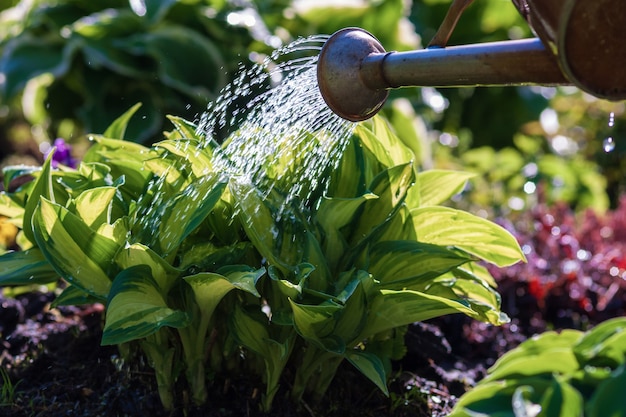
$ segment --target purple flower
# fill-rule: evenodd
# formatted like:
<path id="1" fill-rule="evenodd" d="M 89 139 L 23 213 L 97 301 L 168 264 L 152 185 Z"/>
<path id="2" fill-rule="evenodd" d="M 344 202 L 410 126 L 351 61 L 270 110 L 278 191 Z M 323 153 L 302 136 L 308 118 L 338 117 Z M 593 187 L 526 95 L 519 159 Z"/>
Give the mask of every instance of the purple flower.
<path id="1" fill-rule="evenodd" d="M 71 156 L 71 145 L 61 138 L 57 138 L 54 142 L 52 147 L 47 151 L 45 153 L 45 158 L 47 158 L 54 147 L 56 149 L 53 156 L 51 161 L 52 167 L 56 167 L 60 164 L 70 167 L 75 168 L 77 164 L 75 159 Z"/>

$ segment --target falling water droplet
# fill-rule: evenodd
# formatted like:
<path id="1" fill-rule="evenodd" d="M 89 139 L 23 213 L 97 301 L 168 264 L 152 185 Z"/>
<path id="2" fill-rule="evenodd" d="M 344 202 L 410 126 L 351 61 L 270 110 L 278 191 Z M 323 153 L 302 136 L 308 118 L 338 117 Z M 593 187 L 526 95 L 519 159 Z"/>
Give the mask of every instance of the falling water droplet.
<path id="1" fill-rule="evenodd" d="M 603 150 L 607 153 L 608 153 L 612 152 L 615 148 L 616 146 L 613 138 L 611 137 L 607 137 L 603 142 Z"/>

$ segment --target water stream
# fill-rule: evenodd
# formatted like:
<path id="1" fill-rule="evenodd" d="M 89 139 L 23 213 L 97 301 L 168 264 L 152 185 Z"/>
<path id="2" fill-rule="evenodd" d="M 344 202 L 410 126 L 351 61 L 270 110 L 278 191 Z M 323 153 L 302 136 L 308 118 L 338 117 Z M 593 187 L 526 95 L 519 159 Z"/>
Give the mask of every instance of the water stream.
<path id="1" fill-rule="evenodd" d="M 289 207 L 315 209 L 319 201 L 314 201 L 327 186 L 328 170 L 336 166 L 350 138 L 355 125 L 335 115 L 324 102 L 317 85 L 316 65 L 319 53 L 328 36 L 314 36 L 296 41 L 278 50 L 251 68 L 241 69 L 232 83 L 225 87 L 199 120 L 197 133 L 203 138 L 199 148 L 214 147 L 216 143 L 221 143 L 211 161 L 213 167 L 206 167 L 206 174 L 219 172 L 224 181 L 238 181 L 251 185 L 266 197 L 275 187 L 280 189 L 284 203 L 277 216 L 282 216 Z M 166 183 L 165 174 L 152 183 L 150 189 L 139 204 L 145 208 L 136 219 L 142 225 L 141 230 L 158 230 L 160 220 L 168 202 L 163 191 Z M 203 201 L 210 188 L 203 181 L 212 181 L 216 178 L 211 174 L 204 177 L 184 191 L 185 195 L 194 201 Z M 199 152 L 184 141 L 180 145 L 187 155 Z"/>
<path id="2" fill-rule="evenodd" d="M 198 128 L 208 140 L 226 134 L 226 140 L 220 156 L 214 162 L 220 170 L 227 175 L 252 184 L 267 193 L 273 188 L 276 182 L 291 185 L 286 197 L 287 203 L 298 198 L 303 204 L 316 205 L 310 199 L 312 190 L 319 186 L 319 182 L 324 180 L 323 173 L 337 163 L 355 125 L 335 115 L 324 102 L 317 86 L 316 65 L 319 53 L 327 36 L 314 36 L 304 39 L 300 39 L 283 48 L 277 50 L 252 69 L 241 71 L 235 80 L 223 89 L 218 99 L 210 105 L 206 113 L 202 117 Z"/>

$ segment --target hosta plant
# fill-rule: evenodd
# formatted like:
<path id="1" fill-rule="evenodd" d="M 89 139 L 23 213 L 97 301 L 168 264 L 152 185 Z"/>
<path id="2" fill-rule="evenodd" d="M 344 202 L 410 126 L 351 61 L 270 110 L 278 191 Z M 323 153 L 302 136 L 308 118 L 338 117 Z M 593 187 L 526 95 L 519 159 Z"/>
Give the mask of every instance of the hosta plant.
<path id="1" fill-rule="evenodd" d="M 199 136 L 193 124 L 171 116 L 175 128 L 164 140 L 149 148 L 121 139 L 134 108 L 118 119 L 102 136 L 93 136 L 93 145 L 77 168 L 51 167 L 51 155 L 40 168 L 13 167 L 5 171 L 6 190 L 17 177 L 31 178 L 11 192 L 0 194 L 0 211 L 21 229 L 18 240 L 22 250 L 0 256 L 0 286 L 60 283 L 56 305 L 100 302 L 107 308 L 101 343 L 119 345 L 124 353 L 140 348 L 153 366 L 164 407 L 173 408 L 181 389 L 189 390 L 194 403 L 201 404 L 207 399 L 207 384 L 216 373 L 245 372 L 260 376 L 266 386 L 261 406 L 268 411 L 282 379 L 292 374 L 290 394 L 297 401 L 304 395 L 318 398 L 325 392 L 342 361 L 346 360 L 386 393 L 391 361 L 404 354 L 403 329 L 408 324 L 446 314 L 460 313 L 497 325 L 509 319 L 500 310 L 500 298 L 483 262 L 505 267 L 524 258 L 513 236 L 489 220 L 439 205 L 463 188 L 469 174 L 447 171 L 422 171 L 412 163 L 414 153 L 393 134 L 381 119 L 357 127 L 336 168 L 328 170 L 321 182 L 311 182 L 308 202 L 285 198 L 294 181 L 287 173 L 303 154 L 303 149 L 293 149 L 294 161 L 279 160 L 265 170 L 273 189 L 262 189 L 234 172 L 226 173 L 216 161 L 224 145 Z"/>
<path id="2" fill-rule="evenodd" d="M 461 397 L 450 417 L 498 416 L 527 417 L 543 416 L 547 417 L 570 416 L 593 417 L 626 415 L 623 396 L 626 389 L 626 318 L 621 317 L 606 321 L 586 333 L 576 330 L 565 330 L 560 333 L 550 331 L 529 339 L 500 358 L 489 371 L 488 375 L 473 389 Z"/>

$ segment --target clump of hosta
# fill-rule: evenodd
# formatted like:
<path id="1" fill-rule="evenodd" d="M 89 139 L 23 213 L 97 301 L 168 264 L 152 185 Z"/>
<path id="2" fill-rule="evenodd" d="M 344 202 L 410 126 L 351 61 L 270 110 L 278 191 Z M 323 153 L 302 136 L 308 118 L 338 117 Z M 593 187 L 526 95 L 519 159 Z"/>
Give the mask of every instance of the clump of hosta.
<path id="1" fill-rule="evenodd" d="M 161 399 L 167 409 L 178 403 L 176 381 L 186 381 L 195 404 L 206 402 L 208 375 L 215 372 L 259 372 L 266 386 L 262 407 L 268 411 L 285 367 L 293 369 L 290 395 L 297 401 L 306 393 L 319 398 L 328 387 L 341 361 L 347 360 L 385 393 L 391 360 L 403 356 L 402 328 L 411 323 L 447 314 L 461 313 L 496 325 L 509 319 L 500 311 L 500 298 L 482 261 L 504 267 L 524 259 L 518 244 L 508 232 L 488 220 L 440 205 L 463 187 L 470 174 L 447 171 L 423 171 L 413 164 L 414 154 L 379 120 L 358 127 L 336 168 L 307 195 L 318 197 L 307 202 L 285 201 L 290 180 L 279 177 L 270 191 L 213 167 L 221 145 L 198 138 L 194 124 L 171 117 L 175 130 L 150 148 L 122 140 L 132 109 L 100 136 L 93 136 L 94 143 L 77 168 L 51 167 L 51 155 L 41 168 L 13 168 L 5 171 L 5 182 L 28 173 L 33 179 L 13 192 L 0 194 L 0 214 L 10 217 L 19 228 L 21 250 L 0 256 L 0 286 L 63 282 L 55 305 L 99 302 L 107 307 L 102 343 L 139 347 L 155 369 Z M 285 172 L 281 167 L 268 167 L 267 172 Z"/>
<path id="2" fill-rule="evenodd" d="M 550 331 L 529 339 L 500 358 L 489 371 L 488 375 L 473 389 L 461 397 L 449 417 L 496 416 L 544 416 L 548 417 L 569 416 L 591 417 L 610 416 L 623 416 L 626 412 L 623 395 L 626 384 L 626 318 L 621 317 L 605 321 L 586 333 L 576 330 L 565 330 L 559 333 Z"/>

